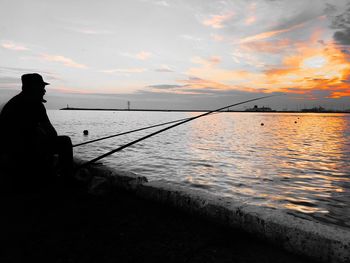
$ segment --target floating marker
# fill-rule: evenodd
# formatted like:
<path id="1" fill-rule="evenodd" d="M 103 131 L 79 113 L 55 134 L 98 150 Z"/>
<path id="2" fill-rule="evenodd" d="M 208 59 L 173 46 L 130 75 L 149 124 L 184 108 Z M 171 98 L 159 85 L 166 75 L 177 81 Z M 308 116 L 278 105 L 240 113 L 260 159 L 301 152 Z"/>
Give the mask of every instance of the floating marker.
<path id="1" fill-rule="evenodd" d="M 261 126 L 264 126 L 264 123 L 261 123 Z"/>
<path id="2" fill-rule="evenodd" d="M 84 130 L 83 133 L 84 135 L 88 135 L 89 131 L 88 133 L 88 130 Z"/>

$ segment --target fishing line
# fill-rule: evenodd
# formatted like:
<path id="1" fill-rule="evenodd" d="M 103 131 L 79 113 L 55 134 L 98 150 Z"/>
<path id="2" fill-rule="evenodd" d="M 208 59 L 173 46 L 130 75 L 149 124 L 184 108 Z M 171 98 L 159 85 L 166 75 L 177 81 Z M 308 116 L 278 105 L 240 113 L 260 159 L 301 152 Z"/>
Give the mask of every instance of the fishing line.
<path id="1" fill-rule="evenodd" d="M 77 169 L 87 166 L 112 154 L 119 151 L 148 138 L 158 134 L 175 127 L 188 122 L 208 115 L 215 112 L 218 112 L 225 109 L 250 102 L 259 100 L 275 96 L 279 96 L 277 95 L 268 95 L 270 96 L 266 96 L 252 99 L 237 103 L 227 106 L 211 111 L 202 114 L 194 117 L 188 118 L 187 119 L 164 128 L 133 141 L 119 147 L 102 155 L 91 160 L 77 167 Z"/>
<path id="2" fill-rule="evenodd" d="M 124 132 L 112 135 L 107 136 L 92 140 L 77 144 L 76 144 L 72 146 L 73 148 L 76 147 L 88 144 L 102 140 L 108 139 L 111 138 L 116 137 L 127 134 L 140 131 L 157 127 L 162 126 L 169 124 L 186 120 L 192 118 L 192 117 L 188 118 L 185 118 L 176 120 L 163 123 L 153 125 L 137 129 Z M 219 112 L 214 112 L 217 113 Z"/>

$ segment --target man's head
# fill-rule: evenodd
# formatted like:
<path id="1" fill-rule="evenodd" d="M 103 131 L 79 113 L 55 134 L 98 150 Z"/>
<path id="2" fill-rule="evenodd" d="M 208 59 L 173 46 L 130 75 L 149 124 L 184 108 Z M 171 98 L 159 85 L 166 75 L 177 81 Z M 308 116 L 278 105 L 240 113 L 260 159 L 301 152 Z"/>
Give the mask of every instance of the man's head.
<path id="1" fill-rule="evenodd" d="M 46 92 L 45 87 L 47 85 L 49 85 L 49 83 L 45 82 L 40 74 L 36 73 L 28 73 L 30 74 L 25 74 L 21 76 L 22 84 L 22 91 L 27 94 L 33 96 L 37 96 L 41 98 L 42 99 Z"/>

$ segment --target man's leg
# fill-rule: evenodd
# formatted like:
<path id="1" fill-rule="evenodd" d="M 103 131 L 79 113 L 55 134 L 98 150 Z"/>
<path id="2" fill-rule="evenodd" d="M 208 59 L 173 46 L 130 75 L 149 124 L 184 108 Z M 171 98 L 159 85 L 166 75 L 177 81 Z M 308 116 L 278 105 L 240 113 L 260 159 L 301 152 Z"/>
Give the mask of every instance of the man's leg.
<path id="1" fill-rule="evenodd" d="M 69 136 L 57 136 L 54 144 L 54 148 L 53 152 L 58 154 L 58 166 L 62 173 L 62 176 L 69 177 L 73 176 L 73 153 L 72 144 L 71 140 Z"/>

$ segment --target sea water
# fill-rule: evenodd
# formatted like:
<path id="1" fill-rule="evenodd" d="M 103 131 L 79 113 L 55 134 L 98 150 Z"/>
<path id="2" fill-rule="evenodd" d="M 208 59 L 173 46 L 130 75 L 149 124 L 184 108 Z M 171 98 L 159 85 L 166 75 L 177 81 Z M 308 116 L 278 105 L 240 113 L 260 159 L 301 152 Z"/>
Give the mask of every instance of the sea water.
<path id="1" fill-rule="evenodd" d="M 169 130 L 145 140 L 101 160 L 105 164 L 118 170 L 130 171 L 142 176 L 146 176 L 149 180 L 164 180 L 191 188 L 199 188 L 219 196 L 233 197 L 247 203 L 284 210 L 297 216 L 350 229 L 350 114 L 282 113 L 271 113 L 225 112 L 207 116 Z M 67 111 L 49 110 L 48 114 L 58 133 L 70 135 L 74 144 L 156 124 L 198 115 L 201 113 L 178 112 L 97 111 Z M 86 161 L 99 156 L 129 142 L 162 128 L 161 127 L 121 136 L 74 148 L 74 155 Z M 84 129 L 90 131 L 87 136 L 83 134 Z"/>

